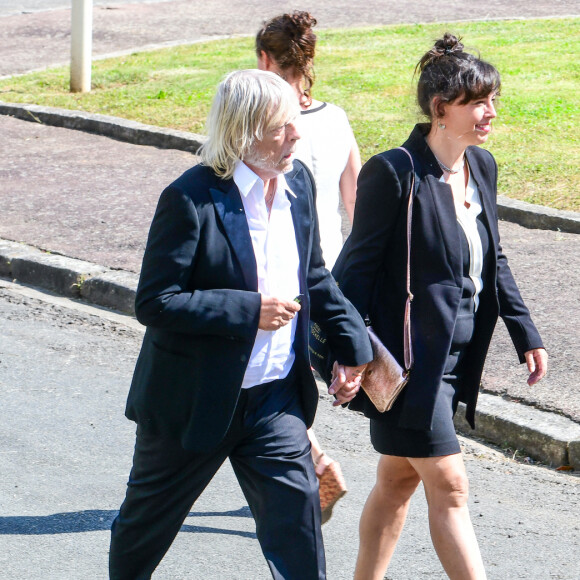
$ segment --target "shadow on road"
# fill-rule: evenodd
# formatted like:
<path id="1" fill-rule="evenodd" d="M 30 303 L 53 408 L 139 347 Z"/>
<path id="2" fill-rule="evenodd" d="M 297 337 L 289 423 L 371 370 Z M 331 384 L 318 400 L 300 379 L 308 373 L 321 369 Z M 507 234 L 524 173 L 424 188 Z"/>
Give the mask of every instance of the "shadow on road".
<path id="1" fill-rule="evenodd" d="M 46 535 L 100 531 L 108 531 L 114 519 L 118 515 L 118 510 L 86 510 L 77 512 L 58 513 L 45 516 L 12 516 L 0 517 L 0 535 Z M 180 530 L 184 532 L 222 534 L 251 538 L 256 538 L 256 533 L 239 530 L 184 524 Z M 245 506 L 240 509 L 222 512 L 190 512 L 189 517 L 252 517 L 249 507 Z"/>

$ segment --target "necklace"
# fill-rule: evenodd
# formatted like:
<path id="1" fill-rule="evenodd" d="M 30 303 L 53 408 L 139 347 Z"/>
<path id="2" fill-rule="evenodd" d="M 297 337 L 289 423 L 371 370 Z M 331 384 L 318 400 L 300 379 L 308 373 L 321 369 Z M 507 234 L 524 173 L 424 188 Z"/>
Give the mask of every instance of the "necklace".
<path id="1" fill-rule="evenodd" d="M 452 169 L 448 167 L 439 160 L 437 156 L 433 153 L 433 155 L 441 168 L 442 169 L 447 172 L 453 175 L 458 173 L 464 168 L 465 162 L 465 158 L 463 155 L 462 161 L 460 167 L 456 169 Z"/>

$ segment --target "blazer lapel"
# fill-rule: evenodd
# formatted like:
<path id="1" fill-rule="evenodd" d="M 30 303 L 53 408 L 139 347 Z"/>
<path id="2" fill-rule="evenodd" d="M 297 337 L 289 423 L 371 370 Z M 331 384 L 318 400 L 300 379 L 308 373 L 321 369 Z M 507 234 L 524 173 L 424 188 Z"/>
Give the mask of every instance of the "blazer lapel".
<path id="1" fill-rule="evenodd" d="M 242 271 L 248 289 L 258 291 L 257 267 L 248 225 L 239 191 L 233 180 L 229 180 L 223 183 L 223 188 L 209 188 L 217 214 L 223 225 L 226 234 L 231 244 Z"/>
<path id="2" fill-rule="evenodd" d="M 306 274 L 308 266 L 308 259 L 309 255 L 308 248 L 308 243 L 310 232 L 310 225 L 309 212 L 305 211 L 302 207 L 303 200 L 286 192 L 286 195 L 290 202 L 291 206 L 291 212 L 299 257 L 300 269 L 300 284 L 301 292 L 304 293 L 306 286 Z M 298 197 L 300 195 L 293 190 Z"/>
<path id="3" fill-rule="evenodd" d="M 489 177 L 485 176 L 480 165 L 468 149 L 466 155 L 473 178 L 477 184 L 479 191 L 484 213 L 487 220 L 488 228 L 491 234 L 494 243 L 494 247 L 497 247 L 499 243 L 499 233 L 496 220 L 495 197 L 489 182 Z"/>
<path id="4" fill-rule="evenodd" d="M 439 228 L 445 248 L 448 261 L 458 286 L 462 286 L 462 257 L 457 218 L 452 195 L 450 188 L 447 184 L 440 182 L 434 175 L 428 175 L 426 180 L 434 209 L 439 223 Z"/>

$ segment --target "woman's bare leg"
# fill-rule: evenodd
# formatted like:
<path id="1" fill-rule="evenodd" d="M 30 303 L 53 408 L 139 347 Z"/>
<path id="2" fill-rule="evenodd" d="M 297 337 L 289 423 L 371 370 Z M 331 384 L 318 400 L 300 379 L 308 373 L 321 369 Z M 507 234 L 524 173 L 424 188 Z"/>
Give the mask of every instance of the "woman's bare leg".
<path id="1" fill-rule="evenodd" d="M 382 580 L 391 559 L 405 522 L 411 498 L 421 479 L 407 458 L 382 455 L 378 463 L 376 483 L 368 498 L 362 513 L 359 527 L 360 543 L 354 578 L 358 580 Z"/>
<path id="2" fill-rule="evenodd" d="M 471 522 L 467 505 L 468 493 L 468 481 L 461 453 L 448 456 L 418 459 L 414 457 L 408 460 L 422 479 L 429 508 L 430 531 L 434 547 L 447 574 L 451 580 L 485 580 L 486 576 L 477 540 Z"/>

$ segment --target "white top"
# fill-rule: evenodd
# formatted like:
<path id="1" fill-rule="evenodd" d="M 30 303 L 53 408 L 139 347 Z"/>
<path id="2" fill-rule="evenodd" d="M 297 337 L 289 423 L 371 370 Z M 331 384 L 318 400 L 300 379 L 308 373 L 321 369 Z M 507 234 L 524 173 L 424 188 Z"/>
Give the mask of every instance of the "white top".
<path id="1" fill-rule="evenodd" d="M 299 257 L 294 228 L 287 192 L 295 197 L 282 174 L 278 176 L 271 212 L 269 217 L 265 201 L 263 180 L 240 160 L 235 169 L 233 178 L 240 192 L 250 233 L 257 266 L 258 290 L 262 294 L 292 301 L 299 293 Z M 295 359 L 293 344 L 296 328 L 297 316 L 292 321 L 275 331 L 258 330 L 241 388 L 247 388 L 284 378 L 288 375 Z"/>
<path id="2" fill-rule="evenodd" d="M 301 135 L 296 148 L 296 157 L 305 163 L 313 173 L 317 191 L 316 203 L 323 256 L 328 269 L 332 268 L 343 245 L 341 226 L 342 222 L 339 209 L 340 195 L 340 178 L 347 164 L 354 139 L 353 133 L 344 110 L 329 103 L 323 103 L 318 107 L 301 112 L 298 129 Z"/>
<path id="3" fill-rule="evenodd" d="M 482 210 L 481 200 L 476 182 L 472 178 L 470 171 L 466 191 L 466 201 L 469 205 L 469 208 L 463 204 L 454 206 L 456 207 L 457 220 L 465 234 L 469 248 L 470 260 L 469 275 L 475 286 L 475 292 L 473 298 L 475 305 L 475 311 L 477 311 L 479 303 L 479 295 L 483 288 L 482 272 L 483 264 L 483 253 L 481 240 L 478 229 L 477 222 L 477 218 Z"/>

